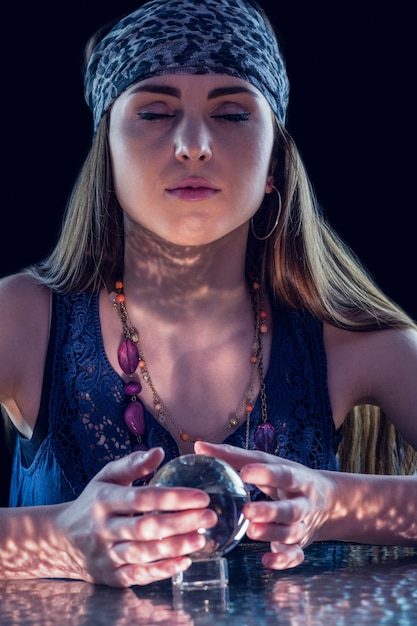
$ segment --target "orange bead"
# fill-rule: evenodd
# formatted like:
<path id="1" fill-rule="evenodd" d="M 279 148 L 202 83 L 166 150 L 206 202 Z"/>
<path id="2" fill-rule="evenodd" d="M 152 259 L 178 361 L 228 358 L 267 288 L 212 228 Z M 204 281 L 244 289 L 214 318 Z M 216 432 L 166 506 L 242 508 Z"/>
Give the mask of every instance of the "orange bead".
<path id="1" fill-rule="evenodd" d="M 117 294 L 115 298 L 115 301 L 120 304 L 120 303 L 125 302 L 125 298 L 124 294 L 120 293 L 121 294 Z"/>
<path id="2" fill-rule="evenodd" d="M 190 436 L 189 434 L 185 432 L 181 432 L 180 435 L 180 439 L 185 442 L 189 442 L 190 440 Z"/>
<path id="3" fill-rule="evenodd" d="M 252 355 L 250 359 L 250 361 L 252 364 L 256 364 L 258 361 L 258 357 L 256 355 Z"/>
<path id="4" fill-rule="evenodd" d="M 138 364 L 139 368 L 144 369 L 146 365 L 145 361 L 144 360 L 140 360 Z"/>
<path id="5" fill-rule="evenodd" d="M 266 324 L 261 324 L 259 329 L 262 334 L 266 334 L 268 330 L 268 328 Z"/>
<path id="6" fill-rule="evenodd" d="M 260 285 L 259 283 L 255 281 L 252 286 L 254 290 L 258 290 L 260 289 Z"/>
<path id="7" fill-rule="evenodd" d="M 268 314 L 265 310 L 261 310 L 259 314 L 259 316 L 261 320 L 265 320 L 268 316 Z"/>
<path id="8" fill-rule="evenodd" d="M 123 282 L 119 280 L 120 281 L 116 281 L 115 285 L 116 289 L 121 289 L 119 290 L 123 289 Z"/>
<path id="9" fill-rule="evenodd" d="M 246 406 L 246 411 L 247 413 L 251 413 L 253 409 L 253 405 L 249 404 L 247 405 Z"/>

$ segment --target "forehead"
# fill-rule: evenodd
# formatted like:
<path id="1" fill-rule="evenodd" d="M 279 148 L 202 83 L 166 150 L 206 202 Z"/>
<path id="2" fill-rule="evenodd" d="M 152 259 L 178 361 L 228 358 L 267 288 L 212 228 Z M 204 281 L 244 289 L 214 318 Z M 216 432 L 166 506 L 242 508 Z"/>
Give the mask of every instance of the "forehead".
<path id="1" fill-rule="evenodd" d="M 140 93 L 165 93 L 180 98 L 186 98 L 192 95 L 200 95 L 203 97 L 212 98 L 236 94 L 246 94 L 264 105 L 269 107 L 267 100 L 259 89 L 247 81 L 243 79 L 225 74 L 163 74 L 165 75 L 156 76 L 137 82 L 124 91 L 119 97 L 123 96 L 128 97 L 133 94 Z"/>

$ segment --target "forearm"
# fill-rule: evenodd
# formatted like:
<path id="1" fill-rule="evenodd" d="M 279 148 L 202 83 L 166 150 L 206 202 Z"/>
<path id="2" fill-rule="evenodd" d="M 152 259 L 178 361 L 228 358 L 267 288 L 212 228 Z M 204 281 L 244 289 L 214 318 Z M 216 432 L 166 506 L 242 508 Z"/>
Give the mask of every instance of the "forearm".
<path id="1" fill-rule="evenodd" d="M 318 533 L 318 539 L 325 540 L 333 539 L 345 541 L 354 541 L 384 545 L 417 545 L 417 477 L 411 476 L 382 476 L 327 472 L 323 472 L 334 484 L 334 498 L 328 518 L 322 526 Z"/>
<path id="2" fill-rule="evenodd" d="M 66 505 L 55 505 L 51 506 L 31 507 L 0 509 L 0 579 L 47 578 L 79 578 L 79 564 L 77 552 L 66 537 L 59 530 L 58 517 L 63 512 Z"/>

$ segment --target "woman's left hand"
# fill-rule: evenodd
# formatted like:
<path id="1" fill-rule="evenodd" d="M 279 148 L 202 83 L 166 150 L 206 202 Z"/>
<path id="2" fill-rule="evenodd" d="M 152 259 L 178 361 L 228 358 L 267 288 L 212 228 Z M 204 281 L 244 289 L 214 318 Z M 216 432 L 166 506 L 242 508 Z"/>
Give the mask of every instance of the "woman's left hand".
<path id="1" fill-rule="evenodd" d="M 284 569 L 298 565 L 304 561 L 304 548 L 315 540 L 320 539 L 320 530 L 330 515 L 335 498 L 337 486 L 330 473 L 310 469 L 300 464 L 286 460 L 264 452 L 243 450 L 226 444 L 210 444 L 198 441 L 195 445 L 196 453 L 205 454 L 223 459 L 239 471 L 243 482 L 255 485 L 272 500 L 249 502 L 244 509 L 245 516 L 250 522 L 247 532 L 248 537 L 254 540 L 271 542 L 271 551 L 263 556 L 263 565 L 273 569 Z"/>

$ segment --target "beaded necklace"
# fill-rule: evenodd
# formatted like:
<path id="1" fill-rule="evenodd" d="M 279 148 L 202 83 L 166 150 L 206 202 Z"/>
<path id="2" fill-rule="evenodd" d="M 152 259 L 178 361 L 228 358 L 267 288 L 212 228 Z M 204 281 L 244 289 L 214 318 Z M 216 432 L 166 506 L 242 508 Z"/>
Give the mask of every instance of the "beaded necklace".
<path id="1" fill-rule="evenodd" d="M 151 377 L 141 346 L 139 333 L 130 321 L 126 306 L 126 300 L 123 290 L 123 280 L 118 280 L 115 284 L 115 291 L 109 294 L 109 298 L 120 317 L 124 337 L 118 349 L 118 361 L 122 370 L 129 378 L 124 384 L 124 391 L 130 400 L 124 412 L 124 418 L 127 426 L 136 439 L 133 450 L 147 450 L 144 440 L 146 429 L 143 404 L 139 401 L 139 395 L 142 390 L 142 384 L 133 378 L 138 367 L 142 378 L 148 385 L 152 392 L 154 408 L 158 421 L 168 430 L 169 421 L 176 430 L 181 441 L 194 444 L 197 439 L 192 439 L 188 432 L 178 426 L 156 390 Z M 250 421 L 255 399 L 254 393 L 256 377 L 260 384 L 261 414 L 262 418 L 261 424 L 256 429 L 254 437 L 254 447 L 259 450 L 269 451 L 275 446 L 276 438 L 275 428 L 267 420 L 267 408 L 263 366 L 263 336 L 267 333 L 268 329 L 266 322 L 268 315 L 261 302 L 261 286 L 255 279 L 252 283 L 252 298 L 255 315 L 255 333 L 250 360 L 252 371 L 249 385 L 235 413 L 221 429 L 204 438 L 208 441 L 215 440 L 224 432 L 236 427 L 245 419 L 246 423 L 245 447 L 249 448 Z"/>

